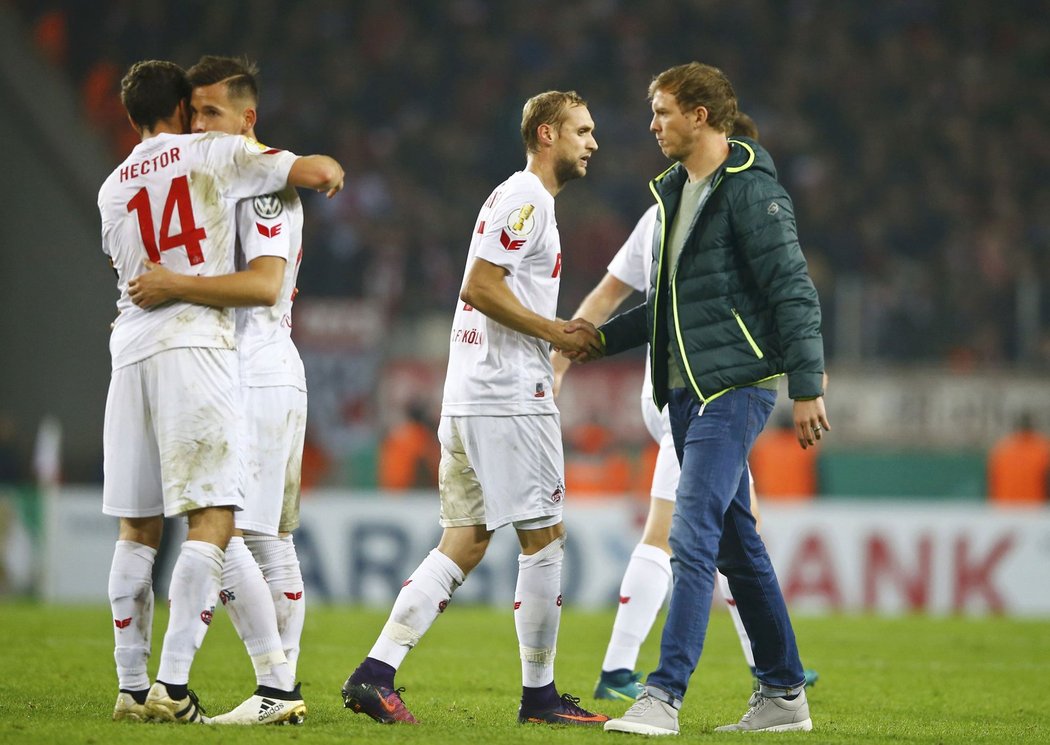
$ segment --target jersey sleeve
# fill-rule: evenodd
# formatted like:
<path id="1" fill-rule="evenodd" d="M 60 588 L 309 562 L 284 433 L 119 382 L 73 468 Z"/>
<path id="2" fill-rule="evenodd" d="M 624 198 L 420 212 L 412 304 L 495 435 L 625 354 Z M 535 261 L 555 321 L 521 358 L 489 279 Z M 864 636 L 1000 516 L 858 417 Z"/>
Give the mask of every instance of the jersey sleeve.
<path id="1" fill-rule="evenodd" d="M 238 199 L 277 192 L 283 189 L 287 184 L 289 171 L 297 157 L 294 153 L 268 147 L 250 138 L 238 135 L 220 135 L 214 140 L 212 158 L 217 159 L 216 170 L 226 175 L 224 193 L 229 198 Z"/>
<path id="2" fill-rule="evenodd" d="M 237 206 L 237 231 L 246 264 L 262 256 L 276 256 L 291 262 L 294 251 L 298 252 L 298 247 L 293 245 L 293 231 L 290 219 L 289 198 L 297 198 L 293 189 L 285 189 L 284 191 L 246 198 L 240 201 Z"/>
<path id="3" fill-rule="evenodd" d="M 485 221 L 478 228 L 482 235 L 477 248 L 476 256 L 502 267 L 513 275 L 524 259 L 529 256 L 534 247 L 539 248 L 548 223 L 553 217 L 550 210 L 549 197 L 530 189 L 513 189 L 500 196 L 489 212 Z"/>
<path id="4" fill-rule="evenodd" d="M 647 293 L 649 285 L 649 270 L 651 263 L 652 245 L 657 205 L 653 205 L 643 214 L 627 239 L 608 265 L 608 272 L 613 276 L 639 292 Z"/>

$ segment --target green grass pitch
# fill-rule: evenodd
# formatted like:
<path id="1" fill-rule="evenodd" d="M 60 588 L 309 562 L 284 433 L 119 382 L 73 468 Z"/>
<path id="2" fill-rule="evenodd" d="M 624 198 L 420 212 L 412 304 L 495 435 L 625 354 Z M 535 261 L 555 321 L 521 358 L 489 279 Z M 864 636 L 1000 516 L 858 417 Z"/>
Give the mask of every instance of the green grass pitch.
<path id="1" fill-rule="evenodd" d="M 0 606 L 3 649 L 0 683 L 0 743 L 108 744 L 113 743 L 403 743 L 565 743 L 633 740 L 628 736 L 589 730 L 517 725 L 515 717 L 521 683 L 511 610 L 452 605 L 408 658 L 397 676 L 409 708 L 424 722 L 421 726 L 382 726 L 342 708 L 339 686 L 367 651 L 386 618 L 386 612 L 317 605 L 310 607 L 299 674 L 310 713 L 303 727 L 208 728 L 109 721 L 116 693 L 109 611 L 105 606 L 73 607 L 7 603 Z M 803 661 L 822 675 L 810 695 L 814 732 L 754 735 L 712 734 L 713 727 L 736 720 L 745 710 L 751 683 L 727 615 L 718 611 L 712 616 L 706 649 L 687 696 L 681 717 L 682 736 L 707 742 L 734 742 L 750 737 L 828 743 L 1049 743 L 1050 731 L 1046 694 L 1050 673 L 1050 621 L 848 617 L 795 618 Z M 559 690 L 581 696 L 583 706 L 617 716 L 628 704 L 593 701 L 591 695 L 612 622 L 613 612 L 586 613 L 567 608 L 563 615 L 556 668 Z M 251 666 L 224 613 L 219 610 L 195 664 L 191 684 L 210 713 L 220 713 L 238 704 L 254 687 Z M 150 671 L 155 671 L 166 615 L 158 610 Z M 651 670 L 659 650 L 655 634 L 643 650 L 639 667 Z"/>

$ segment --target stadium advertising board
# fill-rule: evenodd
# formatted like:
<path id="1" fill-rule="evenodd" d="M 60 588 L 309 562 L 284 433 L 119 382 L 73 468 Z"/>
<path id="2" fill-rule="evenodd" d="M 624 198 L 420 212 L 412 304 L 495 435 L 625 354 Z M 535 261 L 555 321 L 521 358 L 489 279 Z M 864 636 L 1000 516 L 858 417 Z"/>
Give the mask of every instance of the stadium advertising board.
<path id="1" fill-rule="evenodd" d="M 819 501 L 791 508 L 767 503 L 763 508 L 763 531 L 789 604 L 799 613 L 869 612 L 879 614 L 913 613 L 1050 617 L 1050 586 L 1044 581 L 1050 568 L 1050 510 L 1016 511 L 973 505 Z M 309 594 L 318 600 L 388 607 L 404 580 L 438 540 L 437 498 L 424 494 L 395 498 L 374 493 L 323 491 L 303 501 L 302 527 L 295 536 Z M 42 595 L 54 601 L 104 602 L 116 522 L 100 514 L 101 494 L 97 489 L 64 489 L 52 498 L 47 512 Z M 640 532 L 636 505 L 624 500 L 591 501 L 566 507 L 568 540 L 564 579 L 565 601 L 584 608 L 615 604 L 621 575 Z M 456 603 L 511 604 L 519 550 L 512 530 L 497 531 L 486 559 L 454 597 Z"/>

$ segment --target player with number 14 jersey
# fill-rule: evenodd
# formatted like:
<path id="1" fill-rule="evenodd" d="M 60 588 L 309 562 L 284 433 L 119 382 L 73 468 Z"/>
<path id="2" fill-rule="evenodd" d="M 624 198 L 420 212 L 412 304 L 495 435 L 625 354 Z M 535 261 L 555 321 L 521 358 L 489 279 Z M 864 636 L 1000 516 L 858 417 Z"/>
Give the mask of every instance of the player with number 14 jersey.
<path id="1" fill-rule="evenodd" d="M 235 210 L 237 200 L 284 189 L 295 154 L 269 149 L 249 138 L 213 133 L 189 135 L 159 134 L 140 143 L 100 188 L 98 203 L 102 220 L 103 247 L 117 273 L 120 296 L 110 344 L 114 369 L 145 359 L 162 350 L 181 347 L 234 348 L 235 324 L 233 310 L 178 302 L 146 311 L 135 306 L 128 295 L 128 281 L 144 271 L 143 262 L 147 258 L 179 273 L 215 276 L 234 272 Z"/>

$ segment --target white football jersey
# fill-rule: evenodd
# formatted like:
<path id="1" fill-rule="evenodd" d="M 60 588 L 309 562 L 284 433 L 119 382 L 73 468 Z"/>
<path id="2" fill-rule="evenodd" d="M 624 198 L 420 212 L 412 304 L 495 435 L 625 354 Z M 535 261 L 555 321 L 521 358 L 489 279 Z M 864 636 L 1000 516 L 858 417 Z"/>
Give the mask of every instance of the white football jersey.
<path id="1" fill-rule="evenodd" d="M 140 143 L 103 183 L 98 196 L 102 227 L 102 246 L 118 274 L 118 315 L 110 338 L 113 369 L 140 361 L 160 351 L 180 347 L 234 348 L 234 311 L 174 301 L 148 311 L 133 305 L 127 293 L 128 282 L 144 271 L 143 264 L 147 258 L 177 273 L 211 276 L 233 273 L 236 232 L 235 219 L 236 203 L 245 197 L 277 191 L 285 186 L 295 154 L 271 149 L 243 136 L 210 133 L 185 135 L 158 134 Z"/>
<path id="2" fill-rule="evenodd" d="M 641 217 L 629 237 L 610 262 L 607 269 L 610 274 L 634 289 L 648 295 L 652 260 L 652 246 L 658 205 L 654 204 Z M 659 443 L 664 434 L 670 433 L 670 425 L 667 411 L 657 412 L 653 397 L 653 390 L 650 367 L 647 354 L 644 379 L 641 394 L 644 420 L 652 437 Z"/>
<path id="3" fill-rule="evenodd" d="M 552 393 L 553 370 L 549 358 L 550 347 L 546 341 L 509 329 L 459 300 L 451 329 L 449 360 L 444 390 L 442 416 L 545 414 L 558 412 Z M 483 205 L 475 223 L 463 279 L 476 259 L 483 259 L 507 269 L 506 281 L 510 290 L 523 305 L 540 316 L 552 319 L 556 317 L 561 268 L 561 250 L 554 210 L 554 199 L 534 174 L 520 170 L 495 189 Z"/>
<path id="4" fill-rule="evenodd" d="M 301 201 L 294 187 L 287 187 L 279 192 L 242 200 L 237 207 L 238 250 L 237 261 L 238 269 L 245 268 L 250 261 L 263 256 L 276 256 L 286 260 L 284 276 L 276 305 L 243 307 L 236 310 L 236 334 L 242 384 L 252 387 L 292 385 L 305 392 L 306 386 L 303 362 L 291 338 L 292 304 L 297 292 L 296 284 L 302 253 L 303 213 Z"/>

